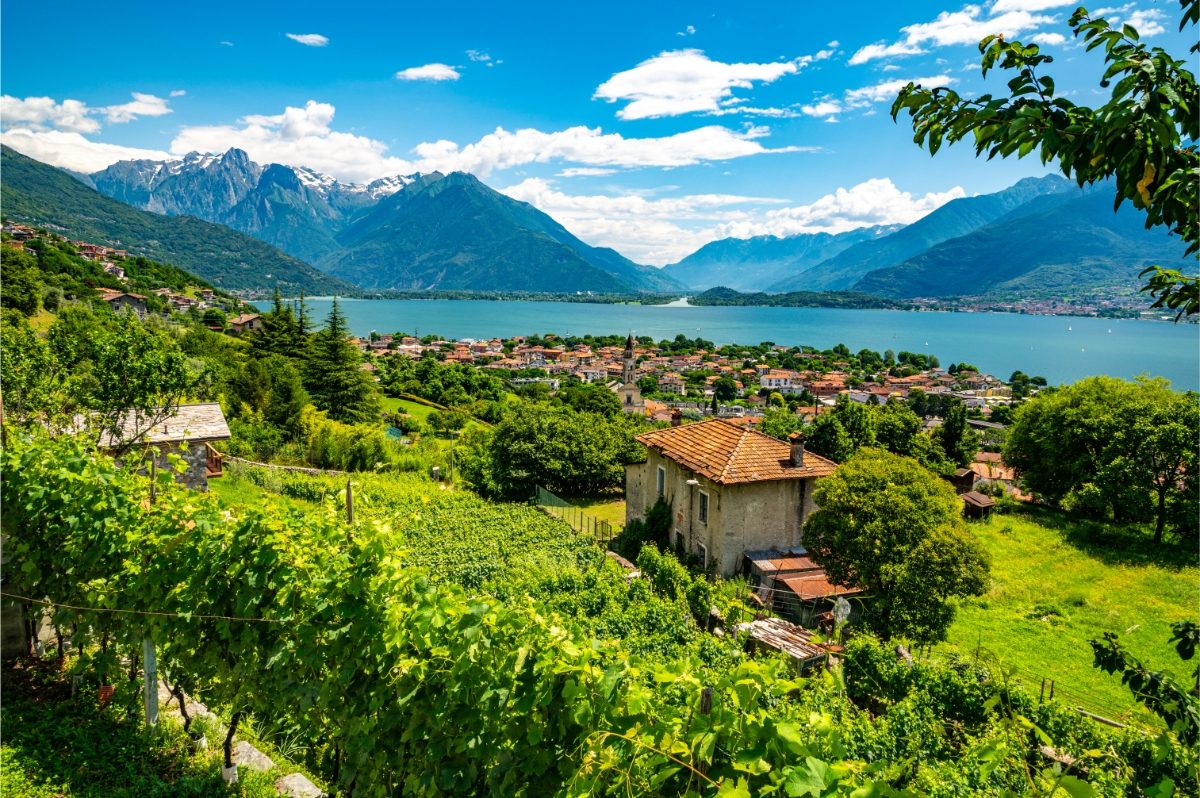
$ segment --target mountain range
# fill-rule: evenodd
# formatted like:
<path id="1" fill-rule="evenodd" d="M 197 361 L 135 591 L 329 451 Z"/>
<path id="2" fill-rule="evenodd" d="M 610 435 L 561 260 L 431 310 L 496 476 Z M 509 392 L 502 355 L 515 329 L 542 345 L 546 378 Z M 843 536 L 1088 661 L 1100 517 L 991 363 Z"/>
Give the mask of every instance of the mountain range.
<path id="1" fill-rule="evenodd" d="M 188 216 L 166 216 L 137 209 L 95 191 L 68 173 L 29 158 L 6 146 L 0 147 L 0 205 L 6 218 L 42 225 L 74 238 L 124 248 L 132 254 L 177 266 L 225 290 L 279 287 L 284 293 L 318 295 L 353 292 L 354 288 L 269 245 L 227 227 Z"/>
<path id="2" fill-rule="evenodd" d="M 820 233 L 717 240 L 663 269 L 636 264 L 613 250 L 587 245 L 544 212 L 493 190 L 468 173 L 396 175 L 365 184 L 345 183 L 306 167 L 256 163 L 238 148 L 219 155 L 191 153 L 180 159 L 121 161 L 90 175 L 72 175 L 5 149 L 2 199 L 6 216 L 54 226 L 86 240 L 121 242 L 126 249 L 176 264 L 224 288 L 271 288 L 314 293 L 397 290 L 515 291 L 678 294 L 721 286 L 742 291 L 775 293 L 849 291 L 899 299 L 968 296 L 1041 296 L 1130 289 L 1138 284 L 1137 272 L 1152 263 L 1194 271 L 1194 262 L 1183 260 L 1184 244 L 1161 229 L 1144 230 L 1144 215 L 1127 204 L 1114 213 L 1108 185 L 1081 188 L 1056 175 L 1025 179 L 997 193 L 954 199 L 908 226 L 866 227 L 839 234 Z"/>
<path id="3" fill-rule="evenodd" d="M 1122 291 L 1139 284 L 1138 273 L 1149 264 L 1188 269 L 1184 244 L 1161 228 L 1146 230 L 1144 215 L 1127 203 L 1114 213 L 1111 186 L 1103 184 L 1082 188 L 1054 174 L 1038 178 L 1026 178 L 997 193 L 954 199 L 911 224 L 897 228 L 864 228 L 839 235 L 805 234 L 782 238 L 724 239 L 712 242 L 678 263 L 667 267 L 680 281 L 699 289 L 721 286 L 771 293 L 847 291 L 901 299 L 973 296 L 1038 296 L 1076 294 L 1085 291 Z M 813 262 L 823 246 L 832 251 Z M 769 282 L 772 273 L 786 276 Z"/>
<path id="4" fill-rule="evenodd" d="M 761 291 L 778 282 L 786 282 L 799 272 L 817 265 L 858 244 L 871 241 L 898 231 L 902 225 L 864 227 L 838 234 L 823 233 L 801 234 L 785 237 L 759 236 L 746 239 L 726 238 L 705 245 L 682 260 L 664 267 L 663 272 L 688 287 L 701 291 L 712 287 L 721 286 L 742 291 Z"/>
<path id="5" fill-rule="evenodd" d="M 100 192 L 144 210 L 169 215 L 189 214 L 244 232 L 364 289 L 640 292 L 681 290 L 682 286 L 658 269 L 634 263 L 610 249 L 588 246 L 539 209 L 496 192 L 467 173 L 434 173 L 391 177 L 363 185 L 347 183 L 303 167 L 254 163 L 243 150 L 231 149 L 220 156 L 194 153 L 173 161 L 125 160 L 86 177 Z"/>

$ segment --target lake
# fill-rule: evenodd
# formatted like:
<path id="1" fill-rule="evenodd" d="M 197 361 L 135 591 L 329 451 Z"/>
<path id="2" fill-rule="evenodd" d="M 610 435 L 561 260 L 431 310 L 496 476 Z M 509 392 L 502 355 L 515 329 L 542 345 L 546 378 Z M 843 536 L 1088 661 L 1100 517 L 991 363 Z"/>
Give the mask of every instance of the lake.
<path id="1" fill-rule="evenodd" d="M 339 300 L 354 334 L 404 332 L 416 335 L 437 334 L 450 339 L 504 337 L 537 333 L 649 335 L 657 341 L 681 333 L 722 343 L 755 344 L 764 341 L 826 349 L 842 342 L 854 351 L 864 348 L 936 354 L 943 366 L 966 361 L 1005 380 L 1015 370 L 1043 376 L 1056 385 L 1099 374 L 1128 378 L 1143 374 L 1167 377 L 1177 389 L 1200 388 L 1200 325 L 1152 321 L 1004 314 L 758 307 L 644 306 L 521 301 L 443 300 Z M 331 303 L 329 299 L 309 299 L 308 304 L 316 321 L 325 318 Z M 259 308 L 270 308 L 270 302 L 259 302 Z"/>

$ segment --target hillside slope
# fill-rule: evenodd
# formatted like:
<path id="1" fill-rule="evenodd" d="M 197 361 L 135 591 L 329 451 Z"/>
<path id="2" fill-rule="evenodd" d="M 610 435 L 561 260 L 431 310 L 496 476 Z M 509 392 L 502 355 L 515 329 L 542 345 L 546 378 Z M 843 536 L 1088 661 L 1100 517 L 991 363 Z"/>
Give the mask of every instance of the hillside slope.
<path id="1" fill-rule="evenodd" d="M 1031 201 L 1046 195 L 1058 195 L 1075 190 L 1070 182 L 1057 174 L 1039 178 L 1027 178 L 997 193 L 952 200 L 919 220 L 885 237 L 862 242 L 799 274 L 770 286 L 768 290 L 779 292 L 802 290 L 815 291 L 848 289 L 869 272 L 897 265 L 937 244 L 966 234 L 985 226 Z"/>
<path id="2" fill-rule="evenodd" d="M 550 217 L 530 205 L 493 191 L 468 173 L 445 174 L 423 175 L 408 187 L 384 199 L 337 237 L 343 249 L 321 260 L 320 267 L 366 288 L 619 292 L 680 290 L 679 285 L 653 268 L 636 264 L 610 249 L 591 247 L 578 239 Z"/>
<path id="3" fill-rule="evenodd" d="M 1093 289 L 1128 289 L 1139 284 L 1138 273 L 1150 264 L 1187 269 L 1182 240 L 1171 236 L 1162 228 L 1144 229 L 1145 215 L 1126 204 L 1115 214 L 1110 193 L 1096 189 L 1063 204 L 1032 213 L 1015 213 L 972 233 L 942 243 L 894 267 L 872 271 L 854 285 L 854 290 L 895 298 L 965 296 L 1009 293 L 1022 296 L 1069 295 Z"/>
<path id="4" fill-rule="evenodd" d="M 173 264 L 227 290 L 280 288 L 285 293 L 325 294 L 354 291 L 352 286 L 322 273 L 307 264 L 245 234 L 189 216 L 165 216 L 142 211 L 94 191 L 65 172 L 31 159 L 6 146 L 0 148 L 0 204 L 6 217 L 49 228 L 69 236 L 98 243 L 104 242 L 153 260 Z"/>

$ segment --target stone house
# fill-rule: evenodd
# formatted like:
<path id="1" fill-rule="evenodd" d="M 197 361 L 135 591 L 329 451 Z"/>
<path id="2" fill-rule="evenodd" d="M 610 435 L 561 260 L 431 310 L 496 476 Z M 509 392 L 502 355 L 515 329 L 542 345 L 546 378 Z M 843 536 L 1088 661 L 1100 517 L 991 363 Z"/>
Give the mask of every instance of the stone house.
<path id="1" fill-rule="evenodd" d="M 193 489 L 204 491 L 208 489 L 208 480 L 222 475 L 222 459 L 211 443 L 228 440 L 232 437 L 219 403 L 180 405 L 176 413 L 155 425 L 139 437 L 135 448 L 126 453 L 124 457 L 137 456 L 136 451 L 154 447 L 158 449 L 155 458 L 159 469 L 171 468 L 168 455 L 176 454 L 182 457 L 188 468 L 176 477 L 177 481 Z M 116 449 L 119 442 L 106 432 L 101 436 L 99 444 L 102 449 Z M 134 435 L 134 419 L 127 416 L 122 423 L 127 435 Z"/>
<path id="2" fill-rule="evenodd" d="M 644 517 L 645 511 L 662 496 L 672 508 L 671 543 L 699 557 L 704 565 L 724 577 L 741 572 L 745 552 L 802 546 L 802 525 L 816 508 L 812 495 L 816 480 L 833 473 L 836 463 L 804 450 L 802 435 L 795 435 L 790 445 L 746 426 L 718 418 L 702 422 L 646 432 L 636 437 L 647 449 L 647 462 L 626 467 L 627 522 Z"/>
<path id="3" fill-rule="evenodd" d="M 261 315 L 252 313 L 243 313 L 228 320 L 227 324 L 230 331 L 235 333 L 254 332 L 262 329 L 263 323 Z"/>

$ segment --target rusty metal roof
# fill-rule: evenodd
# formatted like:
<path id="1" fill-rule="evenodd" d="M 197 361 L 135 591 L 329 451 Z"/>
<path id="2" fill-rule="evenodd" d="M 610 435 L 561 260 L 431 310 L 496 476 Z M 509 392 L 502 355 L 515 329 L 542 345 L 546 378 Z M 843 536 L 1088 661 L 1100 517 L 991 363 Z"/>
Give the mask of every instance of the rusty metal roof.
<path id="1" fill-rule="evenodd" d="M 681 426 L 650 431 L 637 436 L 638 441 L 689 469 L 717 483 L 726 485 L 764 481 L 823 477 L 833 473 L 837 464 L 811 452 L 805 452 L 803 467 L 795 467 L 790 462 L 790 445 L 755 430 L 721 418 Z"/>
<path id="2" fill-rule="evenodd" d="M 810 601 L 825 598 L 859 594 L 863 592 L 861 588 L 833 584 L 822 569 L 797 574 L 774 577 L 775 582 L 783 584 L 802 601 Z"/>
<path id="3" fill-rule="evenodd" d="M 811 660 L 824 656 L 827 651 L 812 641 L 812 633 L 804 628 L 775 617 L 758 619 L 737 625 L 738 631 L 748 633 L 752 639 L 764 645 L 785 653 L 801 661 Z"/>

